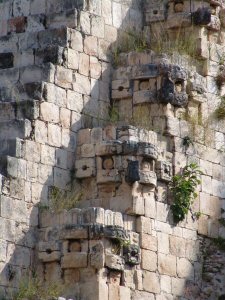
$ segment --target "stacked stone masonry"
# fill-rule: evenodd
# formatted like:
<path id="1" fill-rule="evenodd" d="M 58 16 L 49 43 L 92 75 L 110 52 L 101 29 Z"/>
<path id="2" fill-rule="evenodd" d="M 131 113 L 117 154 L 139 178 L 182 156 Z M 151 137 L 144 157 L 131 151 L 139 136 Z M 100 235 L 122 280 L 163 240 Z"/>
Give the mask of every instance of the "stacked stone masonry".
<path id="1" fill-rule="evenodd" d="M 21 281 L 32 269 L 47 287 L 53 281 L 65 286 L 62 297 L 77 300 L 116 300 L 225 299 L 225 252 L 219 248 L 218 241 L 224 244 L 225 234 L 225 119 L 215 119 L 216 111 L 225 95 L 224 83 L 225 1 L 221 0 L 144 0 L 2 0 L 0 4 L 0 228 L 0 297 L 8 299 L 19 288 Z M 170 206 L 173 200 L 168 187 L 173 175 L 178 173 L 191 162 L 197 163 L 202 172 L 197 198 L 192 206 L 192 213 L 201 212 L 199 219 L 194 219 L 190 212 L 184 221 L 174 224 Z M 176 53 L 163 53 L 163 47 L 153 51 L 154 37 L 160 38 L 165 32 L 171 42 L 176 44 L 176 33 L 195 45 L 193 57 Z M 142 52 L 137 49 L 117 53 L 119 46 L 132 31 L 141 36 L 150 47 Z M 62 204 L 68 196 L 76 197 L 79 189 L 80 196 L 74 209 L 51 212 L 52 200 L 55 194 L 60 194 Z M 112 112 L 116 113 L 117 120 L 112 120 Z"/>

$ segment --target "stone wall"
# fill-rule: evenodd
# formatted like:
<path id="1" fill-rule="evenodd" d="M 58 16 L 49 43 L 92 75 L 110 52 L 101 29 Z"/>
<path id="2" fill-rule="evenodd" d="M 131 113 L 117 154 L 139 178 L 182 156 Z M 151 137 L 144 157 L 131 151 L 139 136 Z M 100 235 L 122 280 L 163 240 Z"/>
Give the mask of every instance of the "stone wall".
<path id="1" fill-rule="evenodd" d="M 66 290 L 62 296 L 75 299 L 133 300 L 146 299 L 224 299 L 224 249 L 225 169 L 225 142 L 224 119 L 218 116 L 218 107 L 223 107 L 224 87 L 224 1 L 124 1 L 29 1 L 1 2 L 0 74 L 1 124 L 0 136 L 2 141 L 1 158 L 1 213 L 0 217 L 1 235 L 0 260 L 2 293 L 8 296 L 16 288 L 28 269 L 33 268 L 43 281 L 43 286 L 53 281 L 65 284 Z M 175 225 L 170 207 L 173 201 L 168 185 L 172 177 L 193 161 L 197 164 L 203 172 L 195 201 L 185 220 Z M 75 198 L 77 208 L 52 212 L 52 201 L 65 202 Z M 126 43 L 131 38 L 132 46 Z M 183 45 L 178 43 L 181 36 Z"/>
<path id="2" fill-rule="evenodd" d="M 108 118 L 108 109 L 110 102 L 110 81 L 111 75 L 110 46 L 114 44 L 118 35 L 128 27 L 134 26 L 140 29 L 142 24 L 142 13 L 139 8 L 138 1 L 79 1 L 75 0 L 67 1 L 0 1 L 0 99 L 1 111 L 0 115 L 1 163 L 1 211 L 0 220 L 1 234 L 0 261 L 1 277 L 0 284 L 3 294 L 9 294 L 19 283 L 33 263 L 33 249 L 37 241 L 36 229 L 38 225 L 38 207 L 47 206 L 53 188 L 69 192 L 71 188 L 71 176 L 74 164 L 77 135 L 77 131 L 84 126 L 98 126 Z"/>

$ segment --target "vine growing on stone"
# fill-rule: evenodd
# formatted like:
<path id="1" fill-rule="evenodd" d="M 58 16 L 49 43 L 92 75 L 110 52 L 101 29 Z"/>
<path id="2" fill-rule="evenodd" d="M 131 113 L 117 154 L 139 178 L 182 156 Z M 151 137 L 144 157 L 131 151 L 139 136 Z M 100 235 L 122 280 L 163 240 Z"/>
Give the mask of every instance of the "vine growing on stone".
<path id="1" fill-rule="evenodd" d="M 173 203 L 171 206 L 171 208 L 173 215 L 174 222 L 177 223 L 185 219 L 185 217 L 191 209 L 191 205 L 192 205 L 197 196 L 196 189 L 201 182 L 199 178 L 202 173 L 199 169 L 198 165 L 194 163 L 191 163 L 184 168 L 181 174 L 176 174 L 178 175 L 173 176 L 170 186 L 169 186 L 173 196 Z"/>

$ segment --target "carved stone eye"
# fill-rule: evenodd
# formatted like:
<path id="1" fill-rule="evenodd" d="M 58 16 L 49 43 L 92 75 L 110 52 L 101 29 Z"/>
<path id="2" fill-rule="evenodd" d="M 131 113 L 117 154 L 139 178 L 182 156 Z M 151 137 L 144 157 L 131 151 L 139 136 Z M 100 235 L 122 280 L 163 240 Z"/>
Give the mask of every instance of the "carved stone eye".
<path id="1" fill-rule="evenodd" d="M 109 170 L 114 169 L 114 162 L 113 158 L 109 157 L 105 157 L 107 158 L 103 158 L 102 164 L 102 168 L 106 170 Z"/>

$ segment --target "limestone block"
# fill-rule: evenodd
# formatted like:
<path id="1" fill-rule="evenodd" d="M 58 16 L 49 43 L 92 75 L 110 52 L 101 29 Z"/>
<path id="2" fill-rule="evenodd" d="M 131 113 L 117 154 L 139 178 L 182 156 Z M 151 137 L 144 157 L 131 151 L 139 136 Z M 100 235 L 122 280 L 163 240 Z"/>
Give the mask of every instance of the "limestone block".
<path id="1" fill-rule="evenodd" d="M 180 136 L 180 127 L 179 120 L 177 118 L 167 117 L 166 131 L 169 135 L 176 136 Z"/>
<path id="2" fill-rule="evenodd" d="M 157 251 L 157 238 L 151 235 L 142 233 L 140 235 L 140 247 L 144 249 L 152 250 L 153 251 Z"/>
<path id="3" fill-rule="evenodd" d="M 90 95 L 91 89 L 90 81 L 89 78 L 80 74 L 76 73 L 75 76 L 75 82 L 73 84 L 73 90 L 81 94 Z"/>
<path id="4" fill-rule="evenodd" d="M 52 166 L 55 165 L 56 158 L 55 157 L 55 148 L 51 147 L 47 145 L 41 145 L 41 161 L 43 164 L 52 165 Z"/>
<path id="5" fill-rule="evenodd" d="M 153 300 L 155 299 L 155 295 L 151 293 L 151 294 L 147 292 L 140 291 L 134 290 L 136 291 L 132 292 L 132 299 L 135 300 Z"/>
<path id="6" fill-rule="evenodd" d="M 157 182 L 157 180 L 156 173 L 151 171 L 147 171 L 141 170 L 139 171 L 140 177 L 139 183 L 141 184 L 153 186 L 153 187 L 156 186 Z"/>
<path id="7" fill-rule="evenodd" d="M 144 195 L 145 203 L 145 215 L 146 217 L 155 218 L 156 216 L 156 209 L 155 196 L 153 192 L 149 192 L 148 194 Z"/>
<path id="8" fill-rule="evenodd" d="M 169 235 L 165 233 L 159 232 L 157 233 L 158 243 L 158 252 L 160 253 L 169 254 Z"/>
<path id="9" fill-rule="evenodd" d="M 41 144 L 45 144 L 47 141 L 47 127 L 45 122 L 38 120 L 36 120 L 35 123 L 34 136 L 35 134 L 35 141 Z"/>
<path id="10" fill-rule="evenodd" d="M 177 258 L 177 271 L 178 277 L 183 278 L 194 279 L 194 269 L 192 264 L 187 259 L 183 258 Z"/>
<path id="11" fill-rule="evenodd" d="M 171 293 L 172 288 L 171 283 L 171 277 L 166 275 L 161 275 L 160 279 L 161 289 L 162 291 L 167 293 Z"/>
<path id="12" fill-rule="evenodd" d="M 105 0 L 107 1 L 102 2 L 102 15 L 104 18 L 105 24 L 112 25 L 112 2 L 109 0 Z"/>
<path id="13" fill-rule="evenodd" d="M 55 83 L 60 87 L 70 89 L 72 86 L 72 80 L 73 82 L 72 74 L 72 70 L 67 69 L 61 66 L 57 66 L 56 69 Z"/>
<path id="14" fill-rule="evenodd" d="M 99 79 L 100 78 L 102 69 L 101 64 L 97 58 L 93 56 L 90 56 L 90 76 L 95 79 Z"/>
<path id="15" fill-rule="evenodd" d="M 198 223 L 198 233 L 203 235 L 207 235 L 208 233 L 208 216 L 204 215 L 203 215 L 201 216 L 200 217 Z"/>
<path id="16" fill-rule="evenodd" d="M 12 198 L 11 198 L 1 195 L 1 204 L 0 202 L 1 208 L 1 217 L 6 218 L 19 222 L 27 222 L 27 207 L 25 202 L 20 200 L 16 200 Z"/>
<path id="17" fill-rule="evenodd" d="M 156 203 L 157 216 L 157 220 L 164 222 L 167 222 L 170 217 L 170 209 L 169 205 L 159 202 Z"/>
<path id="18" fill-rule="evenodd" d="M 48 142 L 50 146 L 60 147 L 62 143 L 62 138 L 61 127 L 58 125 L 49 123 L 48 126 Z"/>
<path id="19" fill-rule="evenodd" d="M 97 57 L 98 55 L 98 49 L 97 38 L 93 36 L 87 36 L 86 38 L 85 36 L 84 43 L 84 52 L 88 55 Z"/>
<path id="20" fill-rule="evenodd" d="M 155 273 L 147 271 L 143 271 L 143 289 L 148 292 L 153 293 L 160 293 L 160 281 L 159 276 Z"/>
<path id="21" fill-rule="evenodd" d="M 77 252 L 71 252 L 73 253 L 68 253 L 62 257 L 61 262 L 61 267 L 64 269 L 83 268 L 86 268 L 88 264 L 88 262 L 87 257 L 88 259 L 87 253 Z"/>
<path id="22" fill-rule="evenodd" d="M 84 53 L 80 53 L 79 56 L 79 73 L 85 76 L 89 76 L 90 66 L 90 56 Z"/>
<path id="23" fill-rule="evenodd" d="M 104 19 L 102 17 L 96 16 L 91 16 L 91 35 L 94 36 L 98 37 L 99 38 L 104 38 L 105 34 L 104 29 Z"/>
<path id="24" fill-rule="evenodd" d="M 136 229 L 138 233 L 151 234 L 152 227 L 151 224 L 151 220 L 150 218 L 146 218 L 146 217 L 141 216 L 137 218 Z"/>
<path id="25" fill-rule="evenodd" d="M 41 119 L 45 121 L 53 122 L 54 123 L 58 123 L 59 121 L 59 107 L 53 103 L 43 102 L 42 104 L 41 102 L 40 109 Z"/>
<path id="26" fill-rule="evenodd" d="M 172 293 L 177 296 L 182 296 L 184 292 L 185 284 L 185 279 L 173 278 L 172 279 Z"/>
<path id="27" fill-rule="evenodd" d="M 219 181 L 214 179 L 212 179 L 212 188 L 211 193 L 215 196 L 223 198 L 225 197 L 225 186 L 224 182 Z M 208 192 L 210 187 L 210 185 L 207 190 L 208 191 L 206 191 L 206 187 L 205 185 L 204 191 L 205 191 Z"/>
<path id="28" fill-rule="evenodd" d="M 119 291 L 119 286 L 112 284 L 108 284 L 109 298 L 107 299 L 112 300 L 117 300 L 121 299 L 118 297 L 120 297 L 119 293 L 120 289 Z"/>
<path id="29" fill-rule="evenodd" d="M 119 3 L 114 2 L 111 4 L 113 4 L 112 8 L 113 20 L 113 26 L 117 28 L 121 28 L 120 27 L 122 23 L 122 15 L 121 4 Z"/>
<path id="30" fill-rule="evenodd" d="M 204 193 L 200 193 L 200 211 L 203 213 L 208 215 L 212 217 L 219 217 L 221 213 L 221 202 L 218 197 L 212 196 L 211 196 L 208 194 Z"/>
<path id="31" fill-rule="evenodd" d="M 129 300 L 131 299 L 131 291 L 128 287 L 120 286 L 119 291 L 119 293 L 120 299 Z"/>
<path id="32" fill-rule="evenodd" d="M 60 122 L 62 126 L 62 127 L 69 128 L 70 126 L 71 115 L 71 111 L 70 110 L 65 108 L 61 108 L 60 111 Z"/>
<path id="33" fill-rule="evenodd" d="M 180 257 L 185 257 L 185 239 L 179 237 L 171 236 L 169 237 L 170 249 L 170 253 L 173 255 Z"/>
<path id="34" fill-rule="evenodd" d="M 77 51 L 82 52 L 83 52 L 83 39 L 81 33 L 79 31 L 72 29 L 70 30 L 71 34 L 71 48 Z"/>
<path id="35" fill-rule="evenodd" d="M 32 141 L 27 140 L 25 143 L 25 159 L 31 162 L 40 162 L 41 150 L 40 144 Z"/>
<path id="36" fill-rule="evenodd" d="M 76 173 L 76 177 L 79 178 L 85 178 L 95 176 L 96 172 L 95 164 L 95 160 L 92 158 L 88 158 L 84 159 L 76 160 L 75 165 Z"/>
<path id="37" fill-rule="evenodd" d="M 162 274 L 172 276 L 176 276 L 176 257 L 172 255 L 167 255 L 159 253 L 158 258 L 158 266 L 160 274 Z"/>
<path id="38" fill-rule="evenodd" d="M 78 70 L 79 66 L 79 53 L 75 50 L 68 48 L 67 51 L 67 65 L 69 69 Z"/>
<path id="39" fill-rule="evenodd" d="M 141 261 L 141 265 L 144 270 L 152 271 L 156 271 L 157 267 L 157 254 L 154 252 L 148 250 L 142 249 L 141 254 L 142 256 Z"/>
<path id="40" fill-rule="evenodd" d="M 124 261 L 120 256 L 108 253 L 107 253 L 105 257 L 105 265 L 109 268 L 115 270 L 123 270 L 124 268 Z"/>
<path id="41" fill-rule="evenodd" d="M 55 167 L 54 170 L 54 185 L 59 188 L 61 189 L 70 190 L 71 182 L 71 175 L 69 170 L 65 170 Z"/>
<path id="42" fill-rule="evenodd" d="M 38 253 L 38 257 L 41 261 L 46 262 L 50 262 L 59 261 L 61 256 L 61 255 L 60 251 L 53 251 L 49 253 L 47 252 L 40 252 Z"/>

